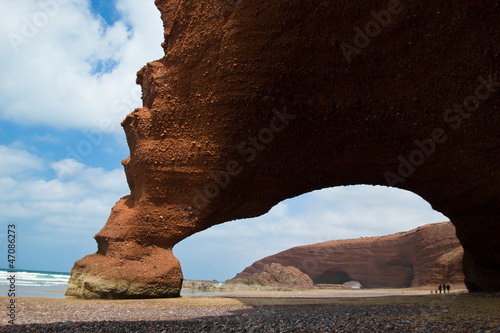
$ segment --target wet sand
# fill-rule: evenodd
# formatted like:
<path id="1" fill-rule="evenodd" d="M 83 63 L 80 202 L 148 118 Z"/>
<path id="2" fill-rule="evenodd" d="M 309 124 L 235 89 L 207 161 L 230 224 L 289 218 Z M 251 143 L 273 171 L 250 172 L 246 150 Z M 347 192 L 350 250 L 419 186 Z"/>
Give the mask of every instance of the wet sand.
<path id="1" fill-rule="evenodd" d="M 323 290 L 266 292 L 246 291 L 224 297 L 184 297 L 173 299 L 139 300 L 103 300 L 57 299 L 21 297 L 17 298 L 16 326 L 7 325 L 6 315 L 2 315 L 0 331 L 25 332 L 225 332 L 383 332 L 391 331 L 458 332 L 500 332 L 500 298 L 477 294 L 465 294 L 458 290 L 454 293 L 442 295 L 431 295 L 429 290 L 374 289 L 370 290 Z M 5 309 L 8 297 L 0 297 L 1 308 Z"/>

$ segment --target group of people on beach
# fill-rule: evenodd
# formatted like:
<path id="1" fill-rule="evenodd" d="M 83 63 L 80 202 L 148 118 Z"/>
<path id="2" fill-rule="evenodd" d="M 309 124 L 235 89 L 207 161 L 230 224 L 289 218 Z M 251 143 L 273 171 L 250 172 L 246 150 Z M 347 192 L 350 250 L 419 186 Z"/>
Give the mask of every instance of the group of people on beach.
<path id="1" fill-rule="evenodd" d="M 438 289 L 434 292 L 437 294 L 439 289 L 439 294 L 448 292 L 449 294 L 450 292 L 450 286 L 449 284 L 445 285 L 443 284 L 442 286 L 441 283 L 438 287 Z M 432 294 L 432 291 L 431 292 Z"/>

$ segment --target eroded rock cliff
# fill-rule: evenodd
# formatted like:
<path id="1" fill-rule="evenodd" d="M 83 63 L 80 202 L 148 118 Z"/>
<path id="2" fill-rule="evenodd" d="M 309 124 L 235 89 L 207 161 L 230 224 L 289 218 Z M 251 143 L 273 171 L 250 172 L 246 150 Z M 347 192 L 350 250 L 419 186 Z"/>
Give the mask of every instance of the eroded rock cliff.
<path id="1" fill-rule="evenodd" d="M 313 281 L 309 276 L 293 266 L 284 266 L 276 262 L 270 262 L 267 264 L 263 264 L 258 271 L 239 276 L 225 282 L 224 285 L 229 288 L 234 285 L 237 289 L 239 285 L 244 285 L 250 287 L 255 286 L 257 290 L 260 287 L 269 287 L 289 289 L 314 289 Z"/>
<path id="2" fill-rule="evenodd" d="M 87 297 L 167 297 L 179 295 L 182 279 L 180 264 L 172 253 L 172 247 L 182 239 L 218 223 L 261 215 L 282 200 L 320 188 L 354 184 L 390 185 L 413 191 L 452 220 L 465 252 L 463 262 L 466 284 L 471 291 L 500 291 L 500 253 L 497 248 L 500 237 L 500 100 L 499 45 L 500 30 L 498 1 L 403 1 L 339 1 L 242 0 L 222 6 L 211 1 L 156 0 L 165 26 L 164 58 L 148 64 L 139 71 L 137 81 L 143 89 L 143 107 L 133 112 L 123 121 L 131 156 L 123 161 L 131 194 L 117 202 L 104 228 L 95 236 L 99 251 L 75 262 L 66 294 Z"/>
<path id="3" fill-rule="evenodd" d="M 451 222 L 431 224 L 409 231 L 386 236 L 344 240 L 337 240 L 293 248 L 265 258 L 254 263 L 236 276 L 236 280 L 264 272 L 264 267 L 276 263 L 286 266 L 293 266 L 309 276 L 317 284 L 341 284 L 353 280 L 359 281 L 364 287 L 373 288 L 377 287 L 388 288 L 416 287 L 429 285 L 436 286 L 443 283 L 464 284 L 464 277 L 461 263 L 463 255 L 463 250 L 455 234 L 455 228 Z"/>

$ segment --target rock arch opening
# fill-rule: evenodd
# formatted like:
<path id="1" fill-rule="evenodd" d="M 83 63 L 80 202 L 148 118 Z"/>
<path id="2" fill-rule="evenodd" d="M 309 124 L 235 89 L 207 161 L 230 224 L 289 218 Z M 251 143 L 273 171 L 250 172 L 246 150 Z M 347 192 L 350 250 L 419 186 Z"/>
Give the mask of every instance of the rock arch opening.
<path id="1" fill-rule="evenodd" d="M 287 266 L 293 266 L 309 276 L 317 284 L 338 284 L 340 280 L 351 281 L 353 277 L 367 287 L 413 287 L 446 282 L 463 284 L 463 275 L 461 271 L 462 250 L 451 223 L 438 223 L 449 220 L 444 215 L 433 210 L 426 201 L 411 192 L 390 187 L 359 185 L 332 188 L 315 191 L 282 201 L 267 213 L 256 218 L 234 221 L 218 225 L 189 237 L 175 246 L 173 252 L 182 263 L 184 278 L 191 280 L 216 280 L 223 281 L 235 277 L 248 278 L 263 271 L 265 265 L 276 263 Z M 424 225 L 428 226 L 409 232 L 404 232 Z"/>

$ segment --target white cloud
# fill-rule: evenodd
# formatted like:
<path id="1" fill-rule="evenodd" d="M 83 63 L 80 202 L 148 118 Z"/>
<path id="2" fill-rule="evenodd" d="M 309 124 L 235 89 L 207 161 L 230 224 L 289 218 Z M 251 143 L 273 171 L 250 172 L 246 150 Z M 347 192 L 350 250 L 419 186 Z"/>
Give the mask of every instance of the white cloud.
<path id="1" fill-rule="evenodd" d="M 110 26 L 106 26 L 104 21 L 91 13 L 88 0 L 34 0 L 10 1 L 2 0 L 0 4 L 0 23 L 3 33 L 0 37 L 2 71 L 0 82 L 0 119 L 28 125 L 46 125 L 58 128 L 99 128 L 102 121 L 112 121 L 115 132 L 121 132 L 119 122 L 136 107 L 141 106 L 139 88 L 135 84 L 135 73 L 149 61 L 155 60 L 163 56 L 161 45 L 163 38 L 163 30 L 159 12 L 152 1 L 117 0 L 117 7 L 123 18 Z M 99 69 L 106 69 L 100 73 L 95 73 Z"/>
<path id="2" fill-rule="evenodd" d="M 33 155 L 26 151 L 15 148 L 12 148 L 4 146 L 0 146 L 0 167 L 1 175 L 5 176 L 8 175 L 12 175 L 30 172 L 34 170 L 41 170 L 43 167 L 43 160 Z"/>
<path id="3" fill-rule="evenodd" d="M 47 180 L 39 176 L 27 176 L 22 173 L 7 174 L 3 171 L 17 168 L 26 170 L 28 163 L 23 162 L 34 160 L 41 165 L 50 165 L 43 162 L 40 158 L 32 155 L 27 152 L 0 146 L 0 152 L 3 156 L 0 180 L 0 223 L 18 223 L 20 229 L 24 230 L 22 237 L 34 241 L 51 239 L 55 246 L 62 244 L 85 244 L 95 246 L 92 236 L 103 227 L 110 213 L 112 207 L 119 198 L 129 193 L 128 188 L 123 170 L 106 171 L 100 168 L 91 168 L 72 160 L 65 160 L 52 163 L 51 168 L 55 170 L 56 178 Z M 73 168 L 64 169 L 70 161 Z M 92 252 L 90 248 L 86 251 Z"/>
<path id="4" fill-rule="evenodd" d="M 82 170 L 85 170 L 85 165 L 73 159 L 65 159 L 51 164 L 52 169 L 56 172 L 58 179 L 65 179 L 73 177 L 80 174 Z"/>

